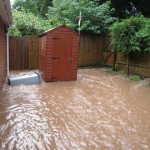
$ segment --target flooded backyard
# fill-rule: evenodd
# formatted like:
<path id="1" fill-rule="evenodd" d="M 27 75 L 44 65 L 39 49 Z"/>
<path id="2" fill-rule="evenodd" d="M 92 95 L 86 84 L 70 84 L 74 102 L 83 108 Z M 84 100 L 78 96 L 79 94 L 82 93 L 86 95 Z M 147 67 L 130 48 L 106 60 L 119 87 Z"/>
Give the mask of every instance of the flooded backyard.
<path id="1" fill-rule="evenodd" d="M 127 79 L 123 76 L 110 74 L 103 69 L 78 69 L 78 80 L 69 82 L 49 82 L 38 85 L 24 85 L 12 86 L 4 85 L 2 92 L 0 94 L 0 150 L 47 150 L 52 149 L 65 150 L 95 150 L 93 149 L 102 150 L 106 149 L 115 150 L 150 150 L 150 87 Z"/>

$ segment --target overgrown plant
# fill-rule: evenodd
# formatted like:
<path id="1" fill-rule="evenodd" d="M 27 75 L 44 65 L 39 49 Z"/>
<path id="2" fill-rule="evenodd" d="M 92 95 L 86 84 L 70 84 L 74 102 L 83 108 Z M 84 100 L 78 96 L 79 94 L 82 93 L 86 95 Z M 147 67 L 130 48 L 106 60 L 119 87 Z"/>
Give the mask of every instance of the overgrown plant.
<path id="1" fill-rule="evenodd" d="M 150 33 L 149 29 L 150 25 L 150 19 L 146 18 L 142 16 L 137 16 L 139 17 L 131 17 L 118 22 L 114 23 L 111 30 L 111 39 L 116 51 L 121 53 L 126 56 L 127 56 L 127 73 L 129 76 L 129 68 L 130 54 L 133 53 L 139 53 L 146 52 L 146 51 L 150 52 Z"/>

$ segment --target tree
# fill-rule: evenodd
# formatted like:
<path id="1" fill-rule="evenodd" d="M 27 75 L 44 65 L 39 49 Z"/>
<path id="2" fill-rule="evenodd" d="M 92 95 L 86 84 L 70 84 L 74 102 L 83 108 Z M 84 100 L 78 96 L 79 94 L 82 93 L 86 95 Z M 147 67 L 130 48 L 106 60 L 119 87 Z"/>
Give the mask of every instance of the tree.
<path id="1" fill-rule="evenodd" d="M 33 14 L 37 14 L 38 12 L 38 7 L 37 9 L 35 1 L 31 0 L 15 0 L 13 6 L 12 5 L 14 11 L 15 10 L 20 11 L 25 10 L 27 12 L 32 12 Z"/>
<path id="2" fill-rule="evenodd" d="M 21 10 L 23 11 L 14 11 L 13 14 L 13 20 L 14 22 L 9 31 L 11 36 L 19 36 L 30 35 L 34 34 L 35 35 L 40 33 L 47 29 L 47 25 L 48 26 L 46 21 L 42 19 L 41 18 L 34 15 L 33 14 L 33 13 L 28 12 Z"/>
<path id="3" fill-rule="evenodd" d="M 120 18 L 125 18 L 130 17 L 133 12 L 133 9 L 136 8 L 134 11 L 136 11 L 136 13 L 140 13 L 147 17 L 150 16 L 150 1 L 148 0 L 110 0 L 111 2 L 111 8 L 115 8 L 115 15 Z M 98 0 L 99 4 L 102 4 L 107 1 L 105 0 Z"/>
<path id="4" fill-rule="evenodd" d="M 50 6 L 52 6 L 52 0 L 43 0 L 42 3 L 41 7 L 39 7 L 39 9 L 41 16 L 47 17 L 46 16 L 46 15 Z M 40 4 L 41 2 L 40 1 L 42 0 L 39 0 Z M 39 6 L 39 5 L 38 4 L 38 6 Z"/>
<path id="5" fill-rule="evenodd" d="M 57 26 L 64 23 L 76 30 L 78 30 L 78 26 L 79 14 L 80 10 L 82 12 L 81 31 L 82 33 L 86 33 L 101 34 L 108 33 L 109 30 L 111 25 L 116 19 L 115 17 L 111 17 L 114 11 L 115 10 L 110 8 L 110 2 L 103 3 L 102 5 L 99 5 L 97 1 L 87 0 L 78 1 L 76 0 L 53 0 L 53 4 L 52 1 L 45 0 L 41 2 L 40 4 L 41 0 L 23 0 L 25 1 L 20 0 L 16 0 L 13 6 L 14 14 L 14 24 L 12 28 L 11 29 L 11 33 L 13 32 L 12 31 L 17 34 L 25 35 L 26 34 L 31 34 L 31 30 L 35 34 L 42 29 L 49 29 L 49 28 Z M 48 10 L 48 5 L 52 5 L 49 9 L 47 14 L 45 14 L 47 8 Z M 42 21 L 37 22 L 34 27 L 33 23 L 39 20 L 42 20 Z M 39 16 L 45 16 L 44 20 L 43 18 Z M 32 15 L 31 20 L 30 22 L 30 16 Z M 35 20 L 33 22 L 32 16 Z M 20 16 L 24 19 L 19 18 Z"/>
<path id="6" fill-rule="evenodd" d="M 150 31 L 148 31 L 150 26 L 150 19 L 146 18 L 142 16 L 134 17 L 133 16 L 131 17 L 123 20 L 119 22 L 115 22 L 111 30 L 111 39 L 113 46 L 114 44 L 115 49 L 117 52 L 121 52 L 123 55 L 127 56 L 127 73 L 129 76 L 129 68 L 130 58 L 131 54 L 140 53 L 147 51 L 149 51 L 150 53 Z"/>
<path id="7" fill-rule="evenodd" d="M 15 0 L 13 6 L 13 10 L 21 11 L 24 10 L 27 12 L 31 12 L 35 15 L 37 16 L 38 15 L 43 17 L 47 16 L 45 14 L 47 13 L 49 5 L 50 6 L 52 6 L 52 0 Z"/>
<path id="8" fill-rule="evenodd" d="M 114 14 L 114 9 L 111 9 L 110 6 L 110 2 L 102 3 L 104 4 L 100 5 L 95 1 L 87 0 L 78 1 L 74 0 L 53 0 L 53 7 L 50 7 L 47 15 L 49 20 L 51 20 L 51 24 L 54 26 L 56 26 L 64 23 L 68 25 L 72 28 L 76 30 L 78 30 L 78 26 L 79 14 L 80 10 L 82 12 L 81 31 L 82 33 L 89 32 L 87 33 L 101 34 L 105 33 L 109 31 L 110 25 L 117 19 L 114 17 L 112 17 L 113 12 Z"/>

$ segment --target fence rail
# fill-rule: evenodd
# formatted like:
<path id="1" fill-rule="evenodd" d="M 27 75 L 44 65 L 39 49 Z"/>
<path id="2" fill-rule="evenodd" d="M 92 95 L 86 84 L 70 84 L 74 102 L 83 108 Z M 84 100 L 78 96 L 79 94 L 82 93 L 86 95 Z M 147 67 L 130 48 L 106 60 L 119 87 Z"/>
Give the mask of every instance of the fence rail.
<path id="1" fill-rule="evenodd" d="M 148 53 L 143 54 L 142 56 L 140 55 L 132 56 L 132 59 L 130 59 L 130 63 L 129 72 L 133 74 L 137 74 L 145 76 L 150 77 L 150 54 Z M 117 54 L 117 62 L 120 68 L 122 69 L 126 69 L 127 62 L 126 57 L 121 55 L 122 54 Z"/>

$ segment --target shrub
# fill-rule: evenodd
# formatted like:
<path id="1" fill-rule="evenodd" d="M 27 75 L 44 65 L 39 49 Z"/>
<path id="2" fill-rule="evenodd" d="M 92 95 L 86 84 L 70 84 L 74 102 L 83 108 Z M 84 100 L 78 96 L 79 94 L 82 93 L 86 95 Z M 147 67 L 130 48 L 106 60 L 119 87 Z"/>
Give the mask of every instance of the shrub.
<path id="1" fill-rule="evenodd" d="M 131 17 L 127 19 L 123 20 L 119 22 L 114 23 L 111 30 L 111 38 L 112 42 L 115 47 L 116 51 L 120 52 L 125 55 L 127 55 L 131 53 L 132 52 L 138 52 L 142 51 L 144 47 L 143 42 L 146 42 L 147 45 L 147 47 L 150 41 L 150 33 L 149 29 L 150 25 L 150 19 L 145 18 L 141 16 L 139 17 Z M 144 50 L 148 50 L 146 47 Z"/>
<path id="2" fill-rule="evenodd" d="M 13 14 L 13 22 L 14 22 L 10 29 L 9 30 L 10 35 L 13 36 L 19 36 L 30 35 L 34 34 L 34 35 L 38 34 L 42 32 L 46 29 L 47 25 L 46 26 L 47 22 L 39 17 L 34 15 L 34 14 L 30 12 L 26 12 L 23 10 L 21 11 L 14 11 Z M 50 24 L 48 27 L 50 28 Z"/>
<path id="3" fill-rule="evenodd" d="M 122 53 L 122 54 L 127 56 L 127 62 L 128 68 L 127 72 L 129 75 L 129 57 L 130 55 L 135 53 L 150 52 L 150 19 L 146 18 L 142 16 L 134 17 L 133 16 L 131 17 L 114 23 L 111 30 L 111 41 L 115 48 L 115 51 Z"/>
<path id="4" fill-rule="evenodd" d="M 139 81 L 143 79 L 138 75 L 134 75 L 132 76 L 131 76 L 128 78 L 134 81 Z"/>

